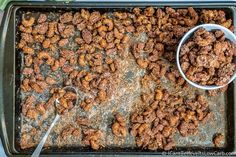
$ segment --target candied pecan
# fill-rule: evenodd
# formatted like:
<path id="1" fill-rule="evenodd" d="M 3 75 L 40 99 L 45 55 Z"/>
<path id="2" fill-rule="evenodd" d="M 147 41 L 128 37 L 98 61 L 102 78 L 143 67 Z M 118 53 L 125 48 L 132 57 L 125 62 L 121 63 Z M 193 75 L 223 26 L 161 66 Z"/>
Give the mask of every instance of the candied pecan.
<path id="1" fill-rule="evenodd" d="M 46 77 L 45 82 L 46 80 L 46 83 L 50 84 L 50 85 L 58 83 L 51 77 Z"/>
<path id="2" fill-rule="evenodd" d="M 33 69 L 31 68 L 24 68 L 22 72 L 24 76 L 25 75 L 31 75 L 33 73 Z"/>
<path id="3" fill-rule="evenodd" d="M 46 22 L 47 18 L 47 15 L 45 14 L 40 14 L 38 19 L 37 22 L 38 23 L 40 24 Z"/>
<path id="4" fill-rule="evenodd" d="M 75 30 L 73 25 L 66 25 L 63 29 L 62 28 L 61 35 L 63 38 L 67 38 L 70 37 L 74 35 L 74 32 Z"/>
<path id="5" fill-rule="evenodd" d="M 90 44 L 92 40 L 92 35 L 90 31 L 86 29 L 82 30 L 82 37 L 84 41 L 88 44 Z"/>
<path id="6" fill-rule="evenodd" d="M 94 24 L 100 20 L 101 18 L 100 12 L 96 11 L 94 12 L 92 12 L 89 18 L 89 22 L 92 24 Z"/>
<path id="7" fill-rule="evenodd" d="M 80 12 L 76 12 L 73 17 L 72 22 L 75 26 L 76 25 L 82 21 L 83 19 L 81 17 Z"/>
<path id="8" fill-rule="evenodd" d="M 81 23 L 77 24 L 77 29 L 81 31 L 86 28 L 86 21 L 82 21 Z"/>
<path id="9" fill-rule="evenodd" d="M 69 136 L 72 135 L 72 134 L 75 129 L 72 125 L 68 124 L 70 125 L 65 126 L 62 131 L 60 135 L 63 139 L 65 139 Z"/>
<path id="10" fill-rule="evenodd" d="M 147 7 L 144 12 L 145 15 L 148 16 L 153 16 L 155 12 L 155 9 L 152 7 Z"/>
<path id="11" fill-rule="evenodd" d="M 69 42 L 69 40 L 67 39 L 62 39 L 58 42 L 58 46 L 62 47 L 68 44 Z"/>
<path id="12" fill-rule="evenodd" d="M 44 90 L 36 83 L 34 82 L 30 82 L 30 84 L 31 88 L 37 92 L 38 93 L 43 93 Z"/>
<path id="13" fill-rule="evenodd" d="M 67 12 L 63 14 L 59 17 L 61 23 L 68 23 L 72 21 L 73 17 L 72 12 Z"/>
<path id="14" fill-rule="evenodd" d="M 75 69 L 72 67 L 67 65 L 63 67 L 62 66 L 62 71 L 66 73 L 69 73 L 73 71 Z"/>
<path id="15" fill-rule="evenodd" d="M 43 48 L 49 48 L 49 47 L 51 43 L 50 44 L 50 39 L 45 39 L 42 44 Z"/>
<path id="16" fill-rule="evenodd" d="M 34 27 L 33 31 L 39 34 L 44 35 L 48 30 L 48 23 L 46 22 L 39 24 Z"/>
<path id="17" fill-rule="evenodd" d="M 81 10 L 81 17 L 86 20 L 89 20 L 90 16 L 90 14 L 88 10 L 82 9 Z"/>
<path id="18" fill-rule="evenodd" d="M 221 134 L 216 134 L 213 139 L 213 144 L 214 142 L 215 147 L 221 147 L 224 140 L 224 136 Z"/>
<path id="19" fill-rule="evenodd" d="M 52 37 L 54 36 L 57 31 L 57 22 L 49 22 L 48 26 L 47 37 L 51 38 Z"/>
<path id="20" fill-rule="evenodd" d="M 29 84 L 30 80 L 26 78 L 26 79 L 23 80 L 21 85 L 21 89 L 25 92 L 27 92 L 31 90 L 31 88 Z"/>
<path id="21" fill-rule="evenodd" d="M 35 101 L 36 100 L 34 96 L 31 95 L 31 96 L 26 97 L 23 104 L 22 105 L 22 111 L 23 115 L 26 115 L 27 111 L 31 108 L 34 106 L 32 106 Z"/>

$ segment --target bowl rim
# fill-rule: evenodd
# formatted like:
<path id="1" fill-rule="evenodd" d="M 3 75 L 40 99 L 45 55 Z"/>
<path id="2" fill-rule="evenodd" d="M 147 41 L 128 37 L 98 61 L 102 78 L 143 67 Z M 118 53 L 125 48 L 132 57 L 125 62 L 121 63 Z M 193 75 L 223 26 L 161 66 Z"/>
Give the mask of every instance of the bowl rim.
<path id="1" fill-rule="evenodd" d="M 224 85 L 219 86 L 215 85 L 210 85 L 212 86 L 207 85 L 207 86 L 200 85 L 188 79 L 182 70 L 180 63 L 180 62 L 179 58 L 181 49 L 183 44 L 185 43 L 188 38 L 192 37 L 192 33 L 193 33 L 198 29 L 202 27 L 205 28 L 214 27 L 210 30 L 216 30 L 218 29 L 224 31 L 222 32 L 226 32 L 235 40 L 233 41 L 229 39 L 231 41 L 236 44 L 236 37 L 233 32 L 232 32 L 228 29 L 227 28 L 217 24 L 202 24 L 197 26 L 196 26 L 192 28 L 186 33 L 185 34 L 180 41 L 177 48 L 176 59 L 178 69 L 182 77 L 191 85 L 198 88 L 206 90 L 213 90 L 221 88 L 227 85 L 233 81 L 236 77 L 236 70 L 234 73 L 231 77 L 228 83 Z"/>

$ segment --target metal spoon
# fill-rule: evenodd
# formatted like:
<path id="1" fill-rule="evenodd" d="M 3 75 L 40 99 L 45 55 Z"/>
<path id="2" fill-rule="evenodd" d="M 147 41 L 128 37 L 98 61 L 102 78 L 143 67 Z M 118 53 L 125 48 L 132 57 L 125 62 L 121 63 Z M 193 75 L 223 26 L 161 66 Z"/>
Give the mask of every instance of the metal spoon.
<path id="1" fill-rule="evenodd" d="M 40 142 L 37 147 L 34 151 L 31 157 L 39 157 L 39 156 L 44 145 L 50 132 L 51 132 L 51 129 L 55 126 L 56 122 L 60 119 L 60 114 L 57 113 L 56 116 L 53 121 L 48 130 Z M 74 87 L 68 86 L 69 87 L 64 87 L 64 89 L 67 89 L 72 88 L 76 93 L 77 97 L 76 102 L 74 106 L 78 103 L 78 93 L 76 89 Z M 56 104 L 59 104 L 59 101 L 57 100 L 55 100 Z"/>

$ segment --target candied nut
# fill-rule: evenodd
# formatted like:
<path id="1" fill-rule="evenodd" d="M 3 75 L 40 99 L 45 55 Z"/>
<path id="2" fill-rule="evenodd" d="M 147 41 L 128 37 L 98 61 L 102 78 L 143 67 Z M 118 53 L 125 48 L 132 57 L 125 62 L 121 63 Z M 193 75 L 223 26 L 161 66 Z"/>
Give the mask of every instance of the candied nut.
<path id="1" fill-rule="evenodd" d="M 33 31 L 37 32 L 39 34 L 43 35 L 47 33 L 48 29 L 48 24 L 46 21 L 45 23 L 39 24 L 34 27 Z"/>
<path id="2" fill-rule="evenodd" d="M 47 15 L 45 14 L 40 14 L 38 19 L 37 22 L 38 23 L 40 24 L 46 22 L 47 18 Z"/>
<path id="3" fill-rule="evenodd" d="M 30 82 L 30 84 L 31 88 L 37 92 L 38 93 L 43 93 L 44 90 L 36 83 L 32 82 Z"/>
<path id="4" fill-rule="evenodd" d="M 107 42 L 111 42 L 114 41 L 114 33 L 113 32 L 110 32 L 106 33 L 106 40 Z"/>
<path id="5" fill-rule="evenodd" d="M 40 51 L 42 52 L 39 52 L 37 56 L 38 56 L 39 59 L 46 59 L 47 61 L 45 62 L 49 65 L 53 65 L 54 61 L 52 57 L 50 56 L 48 52 L 44 51 Z"/>
<path id="6" fill-rule="evenodd" d="M 51 85 L 58 83 L 51 77 L 46 77 L 45 81 L 47 81 L 45 82 Z"/>
<path id="7" fill-rule="evenodd" d="M 33 59 L 31 55 L 26 55 L 25 58 L 25 65 L 29 67 L 30 66 L 32 65 Z"/>
<path id="8" fill-rule="evenodd" d="M 72 22 L 74 25 L 78 25 L 77 24 L 82 22 L 83 18 L 82 20 L 80 12 L 76 12 L 73 17 Z"/>
<path id="9" fill-rule="evenodd" d="M 21 89 L 25 92 L 27 92 L 31 90 L 31 87 L 29 85 L 30 80 L 26 78 L 26 79 L 23 80 L 21 85 Z"/>
<path id="10" fill-rule="evenodd" d="M 42 90 L 46 90 L 48 87 L 47 83 L 44 81 L 37 80 L 37 82 L 36 82 L 40 87 Z"/>
<path id="11" fill-rule="evenodd" d="M 27 42 L 21 39 L 18 45 L 18 48 L 21 49 L 26 46 L 27 43 L 25 43 Z"/>
<path id="12" fill-rule="evenodd" d="M 49 22 L 48 26 L 47 37 L 51 38 L 52 37 L 54 36 L 57 30 L 56 26 L 57 28 L 57 23 L 55 22 Z"/>
<path id="13" fill-rule="evenodd" d="M 144 12 L 146 16 L 154 16 L 152 15 L 156 12 L 155 11 L 153 7 L 147 7 Z"/>
<path id="14" fill-rule="evenodd" d="M 141 59 L 137 59 L 137 64 L 142 68 L 147 68 L 148 64 L 148 61 L 146 60 Z"/>
<path id="15" fill-rule="evenodd" d="M 63 68 L 62 66 L 62 71 L 66 73 L 70 73 L 75 69 L 73 67 L 69 66 L 64 66 Z"/>
<path id="16" fill-rule="evenodd" d="M 34 109 L 29 109 L 26 114 L 27 117 L 32 119 L 36 119 L 38 115 L 37 111 Z"/>
<path id="17" fill-rule="evenodd" d="M 28 54 L 32 54 L 30 55 L 34 54 L 34 49 L 27 46 L 25 46 L 22 48 L 23 52 L 23 53 Z"/>
<path id="18" fill-rule="evenodd" d="M 115 48 L 110 48 L 112 49 L 108 49 L 106 52 L 107 55 L 115 54 L 114 53 L 118 50 Z"/>
<path id="19" fill-rule="evenodd" d="M 100 45 L 102 48 L 106 48 L 107 47 L 107 43 L 105 39 L 101 39 L 100 41 Z"/>
<path id="20" fill-rule="evenodd" d="M 87 63 L 85 59 L 85 54 L 81 54 L 79 57 L 78 64 L 79 62 L 79 65 L 83 67 L 87 65 Z"/>
<path id="21" fill-rule="evenodd" d="M 32 139 L 31 136 L 33 136 L 33 133 L 32 132 L 36 129 L 34 128 L 33 128 L 28 132 L 27 133 L 25 132 L 21 134 L 21 138 L 20 145 L 21 149 L 25 149 L 30 148 L 34 146 L 35 146 L 35 144 Z"/>
<path id="22" fill-rule="evenodd" d="M 25 19 L 23 16 L 22 23 L 25 27 L 29 27 L 33 26 L 34 22 L 35 22 L 35 18 L 33 17 L 28 18 L 30 19 Z"/>
<path id="23" fill-rule="evenodd" d="M 92 104 L 88 103 L 90 104 L 88 104 L 83 101 L 83 102 L 80 103 L 80 107 L 83 108 L 84 111 L 88 111 L 92 108 Z"/>
<path id="24" fill-rule="evenodd" d="M 62 47 L 68 44 L 69 42 L 69 40 L 67 39 L 62 39 L 58 42 L 58 46 Z"/>
<path id="25" fill-rule="evenodd" d="M 99 90 L 98 95 L 99 100 L 104 101 L 106 100 L 107 94 L 105 90 Z"/>
<path id="26" fill-rule="evenodd" d="M 73 17 L 72 12 L 67 12 L 63 14 L 59 17 L 61 23 L 68 23 L 72 21 Z"/>
<path id="27" fill-rule="evenodd" d="M 89 126 L 90 124 L 90 123 L 89 119 L 81 117 L 77 117 L 76 122 L 80 125 Z"/>
<path id="28" fill-rule="evenodd" d="M 82 141 L 82 143 L 84 143 L 86 145 L 90 145 L 92 148 L 93 149 L 97 150 L 98 149 L 102 146 L 101 144 L 101 140 L 103 136 L 102 132 L 99 130 L 89 129 L 87 130 L 86 130 L 83 132 L 85 135 Z"/>
<path id="29" fill-rule="evenodd" d="M 20 25 L 19 28 L 20 31 L 25 33 L 29 33 L 29 35 L 32 31 L 32 27 L 25 27 L 22 25 Z"/>
<path id="30" fill-rule="evenodd" d="M 112 130 L 114 135 L 118 137 L 126 137 L 127 134 L 126 129 L 123 125 L 122 127 L 118 122 L 115 122 L 112 126 Z"/>
<path id="31" fill-rule="evenodd" d="M 33 43 L 34 41 L 33 36 L 30 34 L 25 33 L 21 33 L 21 39 L 27 42 L 28 43 Z"/>
<path id="32" fill-rule="evenodd" d="M 223 142 L 224 142 L 224 136 L 222 134 L 218 134 L 214 136 L 216 137 L 213 138 L 213 142 L 216 148 L 217 147 L 221 147 Z"/>
<path id="33" fill-rule="evenodd" d="M 179 118 L 178 116 L 172 116 L 169 118 L 169 122 L 170 126 L 176 126 L 178 124 Z"/>
<path id="34" fill-rule="evenodd" d="M 118 39 L 122 39 L 124 35 L 122 33 L 121 34 L 117 28 L 114 28 L 114 36 Z"/>
<path id="35" fill-rule="evenodd" d="M 161 100 L 163 96 L 163 92 L 159 89 L 156 90 L 155 100 L 161 101 L 159 100 Z"/>
<path id="36" fill-rule="evenodd" d="M 82 9 L 81 10 L 81 17 L 86 20 L 89 20 L 90 16 L 90 14 L 88 10 Z"/>
<path id="37" fill-rule="evenodd" d="M 54 64 L 51 68 L 52 71 L 55 71 L 59 69 L 60 65 L 59 66 L 59 61 L 57 59 L 54 63 Z"/>
<path id="38" fill-rule="evenodd" d="M 33 69 L 31 68 L 24 68 L 22 72 L 24 76 L 25 75 L 31 75 L 33 73 Z"/>
<path id="39" fill-rule="evenodd" d="M 101 18 L 100 12 L 96 11 L 94 12 L 92 12 L 89 18 L 89 22 L 92 24 L 94 24 L 100 20 Z"/>
<path id="40" fill-rule="evenodd" d="M 42 44 L 43 46 L 43 48 L 49 48 L 49 47 L 51 43 L 50 44 L 50 39 L 45 39 Z"/>
<path id="41" fill-rule="evenodd" d="M 113 30 L 114 26 L 114 24 L 112 20 L 113 19 L 104 19 L 103 22 L 103 24 L 107 26 L 108 28 L 107 27 L 108 31 L 109 31 Z"/>
<path id="42" fill-rule="evenodd" d="M 77 29 L 81 31 L 85 29 L 86 27 L 86 21 L 82 21 L 81 23 L 77 24 Z"/>
<path id="43" fill-rule="evenodd" d="M 76 137 L 80 137 L 81 133 L 80 133 L 79 129 L 75 129 L 72 133 L 72 136 Z"/>
<path id="44" fill-rule="evenodd" d="M 172 132 L 172 128 L 168 126 L 165 126 L 162 131 L 163 136 L 165 137 L 169 137 L 170 136 Z"/>
<path id="45" fill-rule="evenodd" d="M 82 37 L 85 42 L 85 43 L 90 44 L 92 40 L 92 36 L 91 32 L 87 29 L 83 29 L 82 32 Z"/>
<path id="46" fill-rule="evenodd" d="M 42 35 L 38 34 L 40 35 L 35 35 L 34 38 L 35 42 L 40 42 L 41 43 L 45 40 L 45 36 L 43 35 Z"/>
<path id="47" fill-rule="evenodd" d="M 61 38 L 57 35 L 54 35 L 54 36 L 50 38 L 50 42 L 53 44 L 58 42 L 60 39 Z"/>
<path id="48" fill-rule="evenodd" d="M 75 38 L 75 42 L 80 45 L 80 44 L 84 44 L 84 40 L 83 39 L 78 37 L 79 38 Z"/>
<path id="49" fill-rule="evenodd" d="M 36 110 L 42 115 L 44 115 L 46 112 L 46 110 L 44 106 L 44 103 L 40 103 L 36 105 Z"/>
<path id="50" fill-rule="evenodd" d="M 173 141 L 172 141 L 168 143 L 164 146 L 164 150 L 167 151 L 172 149 L 175 145 Z"/>
<path id="51" fill-rule="evenodd" d="M 68 135 L 72 135 L 72 134 L 75 129 L 72 125 L 68 125 L 64 127 L 60 135 L 62 138 L 62 139 L 66 139 L 66 137 L 70 136 Z"/>
<path id="52" fill-rule="evenodd" d="M 120 20 L 125 19 L 127 18 L 127 13 L 125 12 L 114 12 L 113 15 L 119 19 L 122 19 Z"/>
<path id="53" fill-rule="evenodd" d="M 167 73 L 166 75 L 169 80 L 174 83 L 176 82 L 176 79 L 173 73 Z"/>

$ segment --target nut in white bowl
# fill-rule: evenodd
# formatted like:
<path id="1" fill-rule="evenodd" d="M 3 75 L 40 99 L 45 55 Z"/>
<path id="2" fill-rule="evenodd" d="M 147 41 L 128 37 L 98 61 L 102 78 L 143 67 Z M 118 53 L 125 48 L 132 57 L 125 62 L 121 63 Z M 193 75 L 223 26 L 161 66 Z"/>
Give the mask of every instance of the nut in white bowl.
<path id="1" fill-rule="evenodd" d="M 194 32 L 195 32 L 200 28 L 205 28 L 207 31 L 220 30 L 225 33 L 224 34 L 225 38 L 236 44 L 236 37 L 233 32 L 232 32 L 228 29 L 220 25 L 214 24 L 203 24 L 195 27 L 190 30 L 184 35 L 180 41 L 180 42 L 177 49 L 176 58 L 177 66 L 180 73 L 183 78 L 190 84 L 195 87 L 206 90 L 213 90 L 221 88 L 232 82 L 236 77 L 236 70 L 234 73 L 231 77 L 228 83 L 224 85 L 220 86 L 215 85 L 205 86 L 198 84 L 188 79 L 182 69 L 180 63 L 180 54 L 182 46 L 184 45 L 187 40 L 193 36 Z M 236 62 L 235 58 L 234 61 L 235 62 Z"/>

